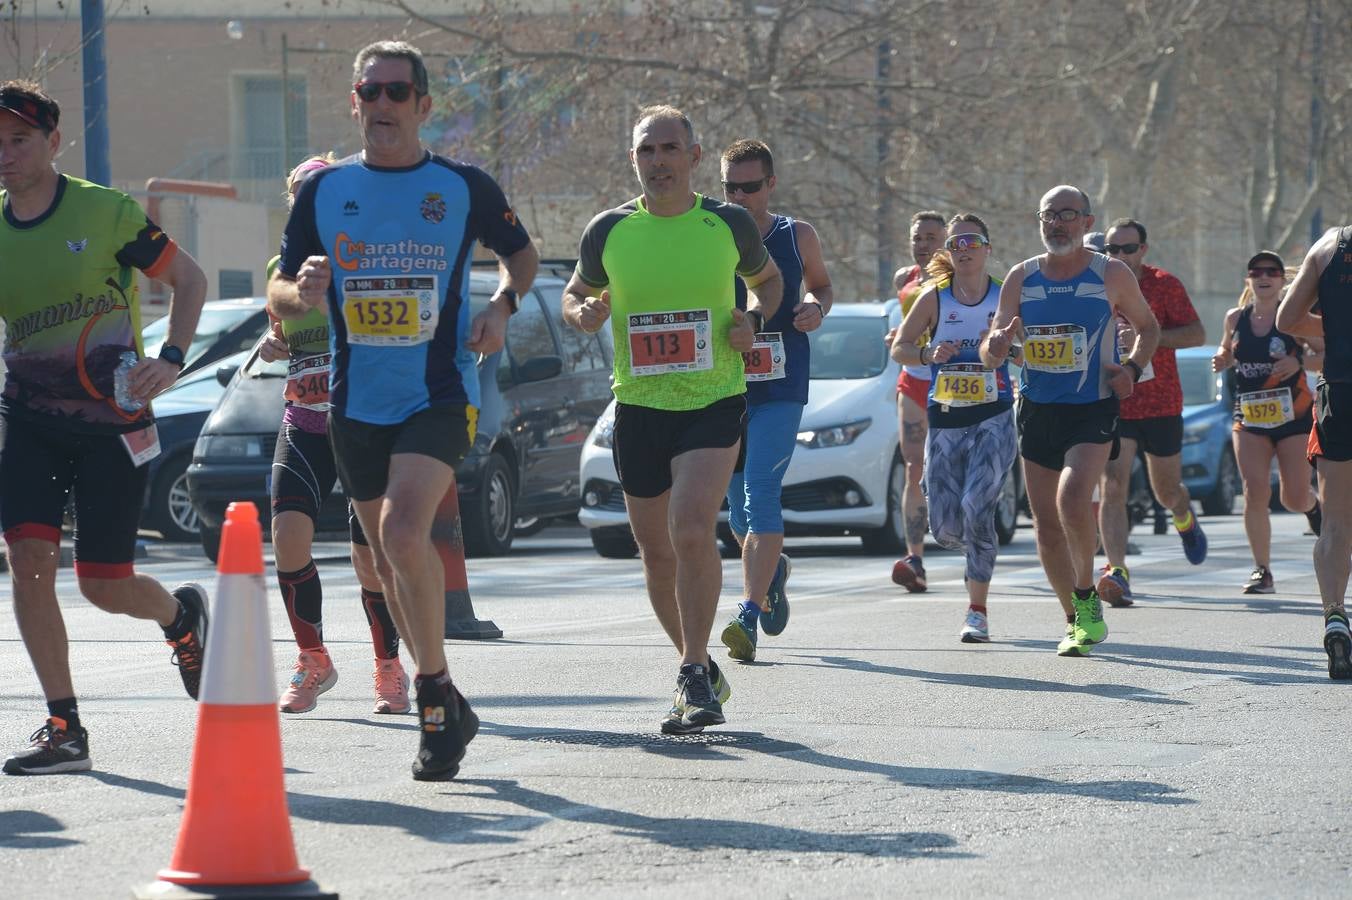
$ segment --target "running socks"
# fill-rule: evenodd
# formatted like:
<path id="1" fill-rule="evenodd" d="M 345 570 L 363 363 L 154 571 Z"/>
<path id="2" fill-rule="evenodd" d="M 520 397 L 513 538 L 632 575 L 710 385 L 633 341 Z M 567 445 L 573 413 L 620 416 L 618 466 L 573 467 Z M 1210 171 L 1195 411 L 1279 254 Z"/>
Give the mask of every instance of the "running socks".
<path id="1" fill-rule="evenodd" d="M 746 598 L 739 606 L 740 613 L 739 618 L 746 624 L 750 625 L 758 622 L 760 616 L 763 612 L 759 604 L 752 600 Z M 749 623 L 746 618 L 750 619 Z"/>
<path id="2" fill-rule="evenodd" d="M 286 610 L 299 648 L 303 650 L 323 648 L 322 625 L 322 587 L 318 571 L 312 558 L 301 570 L 293 572 L 276 572 Z"/>
<path id="3" fill-rule="evenodd" d="M 195 617 L 185 604 L 175 598 L 179 606 L 178 612 L 174 620 L 170 625 L 161 627 L 166 638 L 172 641 L 176 641 L 188 634 L 195 624 Z"/>
<path id="4" fill-rule="evenodd" d="M 1196 519 L 1190 507 L 1185 517 L 1174 516 L 1174 525 L 1177 531 L 1181 533 L 1189 530 L 1194 526 Z"/>
<path id="5" fill-rule="evenodd" d="M 81 727 L 76 698 L 70 697 L 47 702 L 47 707 L 50 717 L 61 720 L 65 722 L 64 730 L 75 733 L 79 731 Z"/>
<path id="6" fill-rule="evenodd" d="M 377 659 L 397 659 L 399 654 L 399 634 L 392 620 L 384 594 L 363 587 L 361 591 L 362 605 L 370 630 Z"/>

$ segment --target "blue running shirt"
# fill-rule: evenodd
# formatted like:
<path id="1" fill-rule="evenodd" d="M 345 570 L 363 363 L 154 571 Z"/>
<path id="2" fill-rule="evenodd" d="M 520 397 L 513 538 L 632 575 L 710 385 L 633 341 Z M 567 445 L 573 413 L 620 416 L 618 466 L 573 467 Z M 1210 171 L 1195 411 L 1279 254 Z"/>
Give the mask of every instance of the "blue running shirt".
<path id="1" fill-rule="evenodd" d="M 470 327 L 469 283 L 471 251 L 476 240 L 504 258 L 524 248 L 530 239 L 495 181 L 479 168 L 428 153 L 420 164 L 392 170 L 366 165 L 358 154 L 313 174 L 302 184 L 283 237 L 279 272 L 294 278 L 309 255 L 327 255 L 334 279 L 329 291 L 332 410 L 345 417 L 377 425 L 396 424 L 429 407 L 480 403 L 475 353 L 463 347 Z"/>
<path id="2" fill-rule="evenodd" d="M 1020 395 L 1038 403 L 1087 404 L 1112 397 L 1104 362 L 1117 363 L 1118 355 L 1113 306 L 1107 296 L 1103 274 L 1109 257 L 1094 252 L 1088 267 L 1076 276 L 1064 281 L 1051 280 L 1042 273 L 1038 256 L 1024 262 L 1019 314 L 1026 332 L 1023 341 L 1024 363 L 1020 378 Z"/>

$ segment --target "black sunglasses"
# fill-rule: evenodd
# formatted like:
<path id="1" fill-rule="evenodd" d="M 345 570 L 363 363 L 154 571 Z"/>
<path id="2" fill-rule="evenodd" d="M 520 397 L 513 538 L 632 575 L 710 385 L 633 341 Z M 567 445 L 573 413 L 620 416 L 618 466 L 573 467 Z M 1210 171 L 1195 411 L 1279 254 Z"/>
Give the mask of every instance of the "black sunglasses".
<path id="1" fill-rule="evenodd" d="M 1106 244 L 1104 249 L 1107 254 L 1116 255 L 1131 255 L 1137 253 L 1142 244 L 1137 241 L 1136 243 L 1118 244 Z"/>
<path id="2" fill-rule="evenodd" d="M 1284 274 L 1280 268 L 1275 266 L 1254 266 L 1247 271 L 1250 278 L 1271 277 L 1277 277 Z"/>
<path id="3" fill-rule="evenodd" d="M 383 89 L 386 96 L 394 103 L 401 103 L 409 99 L 416 91 L 414 84 L 407 81 L 380 82 L 376 81 L 361 81 L 353 84 L 353 90 L 363 102 L 371 103 L 377 101 Z"/>
<path id="4" fill-rule="evenodd" d="M 767 179 L 763 178 L 752 181 L 740 182 L 733 182 L 725 181 L 721 183 L 726 194 L 730 195 L 738 191 L 747 194 L 754 194 L 760 191 L 766 180 Z"/>

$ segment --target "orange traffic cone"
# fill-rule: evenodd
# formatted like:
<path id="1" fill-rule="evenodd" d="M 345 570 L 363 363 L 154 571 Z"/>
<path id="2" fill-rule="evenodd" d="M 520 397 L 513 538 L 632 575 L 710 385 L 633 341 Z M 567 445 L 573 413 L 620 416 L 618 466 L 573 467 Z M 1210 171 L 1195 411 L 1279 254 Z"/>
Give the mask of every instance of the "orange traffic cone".
<path id="1" fill-rule="evenodd" d="M 442 562 L 445 575 L 445 618 L 444 637 L 450 639 L 494 639 L 503 637 L 503 632 L 490 620 L 480 620 L 476 617 L 468 589 L 463 537 L 458 502 L 458 489 L 454 481 L 437 508 L 433 521 L 432 534 L 433 543 Z"/>
<path id="2" fill-rule="evenodd" d="M 285 796 L 277 700 L 263 569 L 260 524 L 253 502 L 231 503 L 221 535 L 217 584 L 204 661 L 196 738 L 183 818 L 170 866 L 158 873 L 160 880 L 135 892 L 136 898 L 261 897 L 337 898 L 337 894 L 320 888 L 297 862 Z"/>

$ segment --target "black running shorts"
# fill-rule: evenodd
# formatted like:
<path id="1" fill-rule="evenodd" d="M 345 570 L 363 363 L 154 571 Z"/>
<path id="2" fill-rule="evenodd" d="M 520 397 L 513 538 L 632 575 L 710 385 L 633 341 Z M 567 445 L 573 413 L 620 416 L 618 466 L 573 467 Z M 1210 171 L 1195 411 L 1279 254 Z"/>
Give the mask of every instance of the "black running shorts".
<path id="1" fill-rule="evenodd" d="M 746 408 L 745 395 L 736 395 L 715 402 L 704 408 L 688 411 L 670 411 L 620 403 L 616 404 L 612 453 L 622 488 L 627 495 L 642 498 L 657 497 L 669 490 L 673 482 L 671 463 L 676 456 L 691 450 L 740 446 L 739 457 L 744 450 L 743 436 Z"/>
<path id="2" fill-rule="evenodd" d="M 1118 449 L 1118 399 L 1113 397 L 1085 404 L 1039 403 L 1021 397 L 1017 404 L 1020 456 L 1047 469 L 1058 470 L 1063 468 L 1067 451 L 1075 445 L 1113 443 L 1110 458 L 1116 458 Z"/>
<path id="3" fill-rule="evenodd" d="M 431 407 L 416 413 L 403 422 L 390 425 L 376 425 L 341 416 L 331 411 L 328 420 L 328 429 L 339 477 L 348 496 L 355 501 L 373 500 L 384 495 L 388 485 L 390 458 L 396 454 L 418 454 L 436 459 L 453 468 L 463 459 L 473 443 L 477 420 L 477 408 L 466 405 Z"/>
<path id="4" fill-rule="evenodd" d="M 1310 442 L 1310 459 L 1320 457 L 1335 462 L 1352 460 L 1352 383 L 1331 383 L 1320 380 L 1316 393 L 1313 438 Z"/>
<path id="5" fill-rule="evenodd" d="M 337 470 L 328 434 L 305 431 L 290 423 L 283 423 L 279 431 L 271 474 L 271 507 L 273 516 L 289 511 L 301 512 L 316 523 L 323 504 L 331 494 L 337 481 Z M 351 541 L 366 546 L 367 541 L 355 514 L 349 508 L 349 528 Z"/>
<path id="6" fill-rule="evenodd" d="M 74 538 L 76 574 L 82 577 L 117 579 L 132 576 L 138 528 L 144 501 L 149 465 L 134 466 L 118 434 L 83 434 L 25 419 L 7 419 L 0 461 L 0 524 L 9 543 L 32 538 L 58 544 L 69 493 L 74 490 L 75 527 Z"/>
<path id="7" fill-rule="evenodd" d="M 1119 419 L 1118 432 L 1120 440 L 1133 440 L 1149 454 L 1158 457 L 1171 457 L 1181 453 L 1183 430 L 1183 420 L 1181 415 L 1175 415 L 1138 419 Z"/>

